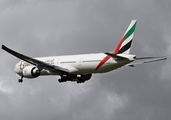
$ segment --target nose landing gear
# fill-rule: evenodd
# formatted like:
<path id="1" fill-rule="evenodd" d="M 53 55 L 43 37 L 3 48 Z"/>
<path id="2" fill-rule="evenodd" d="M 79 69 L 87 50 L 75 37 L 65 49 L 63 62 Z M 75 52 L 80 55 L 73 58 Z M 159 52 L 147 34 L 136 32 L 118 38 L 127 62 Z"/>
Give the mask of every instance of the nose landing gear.
<path id="1" fill-rule="evenodd" d="M 19 78 L 18 81 L 20 83 L 24 82 L 23 81 L 23 75 L 20 80 Z"/>

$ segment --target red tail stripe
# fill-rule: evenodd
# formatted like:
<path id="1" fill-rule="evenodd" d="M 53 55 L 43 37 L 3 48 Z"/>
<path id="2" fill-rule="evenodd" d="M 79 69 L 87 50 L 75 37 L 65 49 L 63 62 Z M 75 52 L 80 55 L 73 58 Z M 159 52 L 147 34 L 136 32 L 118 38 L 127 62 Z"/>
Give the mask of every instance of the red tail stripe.
<path id="1" fill-rule="evenodd" d="M 99 69 L 102 65 L 106 63 L 106 61 L 108 61 L 111 57 L 107 55 L 98 65 L 95 70 Z M 118 45 L 115 51 L 113 51 L 113 54 L 117 54 L 118 53 L 123 42 L 125 37 L 125 35 L 124 35 Z"/>
<path id="2" fill-rule="evenodd" d="M 105 64 L 106 61 L 110 59 L 110 56 L 106 56 L 98 65 L 95 70 L 99 69 L 103 64 Z"/>
<path id="3" fill-rule="evenodd" d="M 123 42 L 125 37 L 125 35 L 124 35 L 118 45 L 116 49 L 113 53 L 113 54 L 117 54 L 118 53 Z"/>

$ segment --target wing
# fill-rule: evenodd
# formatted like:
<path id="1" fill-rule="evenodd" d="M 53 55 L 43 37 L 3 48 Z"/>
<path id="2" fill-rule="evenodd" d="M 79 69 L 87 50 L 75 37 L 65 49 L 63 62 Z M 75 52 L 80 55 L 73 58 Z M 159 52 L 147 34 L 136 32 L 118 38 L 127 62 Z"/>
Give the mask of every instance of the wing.
<path id="1" fill-rule="evenodd" d="M 10 49 L 7 47 L 3 45 L 2 44 L 2 49 L 13 55 L 18 58 L 27 62 L 38 67 L 38 69 L 42 70 L 43 69 L 48 70 L 50 72 L 58 72 L 62 74 L 69 74 L 70 70 L 66 68 L 54 65 L 52 65 L 48 63 L 44 62 L 34 58 L 29 57 L 25 55 L 19 53 Z"/>
<path id="2" fill-rule="evenodd" d="M 127 66 L 134 67 L 136 65 L 146 63 L 154 62 L 164 60 L 165 60 L 169 57 L 163 56 L 161 57 L 146 57 L 136 58 L 136 60 L 128 64 L 127 65 Z"/>

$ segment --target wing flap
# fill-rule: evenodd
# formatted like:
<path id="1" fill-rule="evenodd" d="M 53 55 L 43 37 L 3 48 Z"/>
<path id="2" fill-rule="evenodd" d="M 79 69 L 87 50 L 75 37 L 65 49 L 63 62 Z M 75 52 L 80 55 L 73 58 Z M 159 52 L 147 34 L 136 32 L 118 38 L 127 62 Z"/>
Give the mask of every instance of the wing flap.
<path id="1" fill-rule="evenodd" d="M 74 67 L 70 65 L 62 64 L 58 66 L 56 66 L 55 65 L 55 69 L 57 67 L 58 70 L 58 67 L 63 68 L 64 71 L 66 71 L 71 74 L 76 74 L 78 71 L 79 70 Z"/>

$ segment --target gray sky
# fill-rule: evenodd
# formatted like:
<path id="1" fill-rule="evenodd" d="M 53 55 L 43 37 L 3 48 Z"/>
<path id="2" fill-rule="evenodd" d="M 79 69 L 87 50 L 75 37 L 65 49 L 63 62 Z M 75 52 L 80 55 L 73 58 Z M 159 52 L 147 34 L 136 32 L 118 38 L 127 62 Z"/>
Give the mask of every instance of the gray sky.
<path id="1" fill-rule="evenodd" d="M 140 56 L 147 56 L 170 55 L 171 51 L 171 44 L 170 40 L 171 24 L 170 25 L 171 18 L 170 9 L 171 1 L 167 0 L 145 0 L 141 1 L 133 0 L 130 1 L 126 0 L 119 1 L 109 0 L 14 0 L 0 0 L 0 43 L 32 57 L 69 54 L 90 53 L 113 51 L 117 45 L 119 41 L 132 19 L 137 19 L 138 21 L 133 43 L 131 53 Z M 33 119 L 40 120 L 55 120 L 57 119 L 64 120 L 68 119 L 73 120 L 105 120 L 171 120 L 171 86 L 170 73 L 171 69 L 170 60 L 137 66 L 134 68 L 125 67 L 105 74 L 95 74 L 90 81 L 85 82 L 85 84 L 78 84 L 70 82 L 60 84 L 57 80 L 59 78 L 55 76 L 40 77 L 32 80 L 27 79 L 21 84 L 18 83 L 18 79 L 13 70 L 15 65 L 20 60 L 12 56 L 0 49 L 1 60 L 0 63 L 0 96 L 1 100 L 0 105 L 0 118 L 3 120 L 29 120 Z"/>

